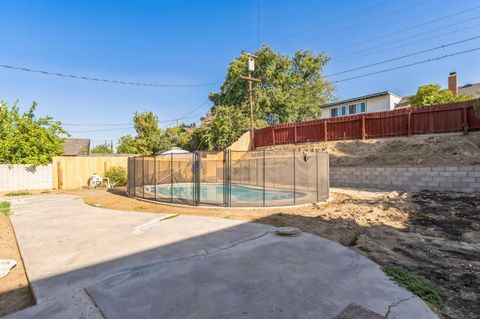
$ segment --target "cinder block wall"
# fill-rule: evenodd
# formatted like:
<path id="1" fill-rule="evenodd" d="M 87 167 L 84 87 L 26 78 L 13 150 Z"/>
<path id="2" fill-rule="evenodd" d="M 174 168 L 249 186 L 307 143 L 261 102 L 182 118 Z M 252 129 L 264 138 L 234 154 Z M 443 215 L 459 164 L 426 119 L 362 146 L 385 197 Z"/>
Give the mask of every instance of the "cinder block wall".
<path id="1" fill-rule="evenodd" d="M 330 167 L 330 182 L 332 187 L 370 188 L 384 190 L 405 190 L 409 191 L 424 190 L 454 191 L 463 192 L 471 192 L 480 191 L 480 165 L 470 165 L 466 166 L 447 166 L 425 167 L 376 167 L 344 166 Z"/>
<path id="2" fill-rule="evenodd" d="M 31 189 L 53 189 L 52 165 L 26 165 L 14 164 L 10 165 L 6 164 L 2 164 L 0 167 L 0 192 L 4 192 Z"/>

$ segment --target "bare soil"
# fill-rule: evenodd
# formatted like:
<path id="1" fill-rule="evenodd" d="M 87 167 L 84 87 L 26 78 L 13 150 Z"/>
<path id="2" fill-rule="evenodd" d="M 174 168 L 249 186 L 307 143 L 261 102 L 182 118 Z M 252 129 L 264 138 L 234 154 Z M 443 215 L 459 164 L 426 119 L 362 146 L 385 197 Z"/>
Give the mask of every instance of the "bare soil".
<path id="1" fill-rule="evenodd" d="M 351 248 L 381 265 L 397 265 L 424 276 L 439 287 L 443 301 L 438 307 L 433 307 L 442 317 L 455 319 L 466 318 L 479 318 L 480 306 L 480 194 L 470 194 L 443 192 L 396 193 L 374 192 L 334 189 L 331 200 L 326 203 L 306 208 L 262 209 L 251 210 L 241 209 L 207 209 L 175 207 L 161 204 L 145 202 L 127 197 L 121 189 L 113 192 L 98 190 L 69 191 L 68 193 L 82 196 L 87 204 L 100 204 L 105 208 L 124 210 L 142 211 L 211 216 L 247 220 L 278 226 L 296 226 L 307 232 L 331 239 Z"/>
<path id="2" fill-rule="evenodd" d="M 417 135 L 405 137 L 359 140 L 335 141 L 312 143 L 281 145 L 267 148 L 275 150 L 322 151 L 330 153 L 330 164 L 334 166 L 384 166 L 417 165 L 421 166 L 438 165 L 471 165 L 480 164 L 480 132 L 472 132 L 465 136 L 457 133 L 451 134 Z"/>
<path id="3" fill-rule="evenodd" d="M 13 259 L 17 261 L 17 264 L 6 277 L 0 278 L 0 317 L 10 314 L 28 307 L 34 305 L 34 299 L 29 284 L 21 256 L 17 244 L 14 232 L 9 217 L 0 215 L 0 258 L 7 259 Z"/>

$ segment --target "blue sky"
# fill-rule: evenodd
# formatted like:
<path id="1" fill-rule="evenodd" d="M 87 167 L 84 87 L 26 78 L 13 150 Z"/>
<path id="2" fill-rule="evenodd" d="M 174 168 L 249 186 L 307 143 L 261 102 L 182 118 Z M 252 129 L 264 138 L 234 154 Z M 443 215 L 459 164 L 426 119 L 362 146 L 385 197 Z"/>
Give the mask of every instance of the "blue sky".
<path id="1" fill-rule="evenodd" d="M 162 1 L 158 0 L 116 1 L 14 1 L 0 0 L 0 64 L 117 80 L 162 83 L 210 83 L 223 81 L 228 63 L 244 50 L 253 52 L 258 46 L 257 0 L 201 1 Z M 300 49 L 324 52 L 332 57 L 325 70 L 326 75 L 480 36 L 480 4 L 478 0 L 453 1 L 449 0 L 362 1 L 346 0 L 330 1 L 308 0 L 260 0 L 260 41 L 285 54 L 291 54 Z M 0 68 L 0 98 L 10 103 L 18 99 L 24 109 L 34 100 L 39 103 L 39 115 L 51 115 L 65 123 L 98 125 L 65 126 L 73 136 L 91 138 L 95 145 L 134 131 L 129 127 L 134 111 L 153 110 L 162 122 L 180 117 L 203 103 L 202 107 L 188 114 L 196 117 L 185 121 L 197 121 L 208 108 L 207 97 L 209 92 L 218 90 L 218 85 L 194 88 L 161 88 L 126 86 L 57 77 Z M 450 58 L 349 81 L 336 83 L 336 95 L 341 99 L 387 90 L 403 95 L 413 94 L 420 84 L 439 83 L 446 87 L 448 72 L 457 71 L 460 84 L 480 82 L 480 50 Z M 480 47 L 480 38 L 365 69 L 329 77 L 333 81 L 474 48 Z M 123 126 L 101 126 L 106 124 L 119 124 Z"/>

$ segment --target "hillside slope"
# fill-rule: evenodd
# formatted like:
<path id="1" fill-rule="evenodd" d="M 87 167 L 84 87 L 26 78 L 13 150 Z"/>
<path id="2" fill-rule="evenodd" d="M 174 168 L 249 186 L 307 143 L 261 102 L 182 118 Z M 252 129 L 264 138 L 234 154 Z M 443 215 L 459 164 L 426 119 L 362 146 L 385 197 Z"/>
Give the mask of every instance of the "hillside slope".
<path id="1" fill-rule="evenodd" d="M 468 135 L 455 134 L 415 135 L 417 136 L 365 140 L 337 141 L 282 145 L 265 148 L 273 150 L 324 151 L 330 153 L 330 163 L 334 166 L 390 166 L 413 165 L 423 166 L 440 165 L 471 165 L 480 164 L 480 132 L 473 132 Z"/>

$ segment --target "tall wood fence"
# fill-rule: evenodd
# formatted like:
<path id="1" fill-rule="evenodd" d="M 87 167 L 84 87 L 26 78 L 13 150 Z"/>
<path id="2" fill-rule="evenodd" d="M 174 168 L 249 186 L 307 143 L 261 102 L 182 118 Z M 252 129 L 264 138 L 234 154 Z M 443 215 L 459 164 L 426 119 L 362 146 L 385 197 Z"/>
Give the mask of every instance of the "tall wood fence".
<path id="1" fill-rule="evenodd" d="M 54 189 L 75 189 L 87 186 L 90 177 L 94 172 L 103 177 L 106 170 L 114 166 L 124 167 L 127 171 L 127 166 L 128 156 L 88 156 L 77 157 L 61 156 L 52 158 L 53 184 Z"/>
<path id="2" fill-rule="evenodd" d="M 422 107 L 412 107 L 389 111 L 348 116 L 277 125 L 255 130 L 255 146 L 259 147 L 308 142 L 378 138 L 400 136 L 409 136 L 415 134 L 423 134 L 453 132 L 462 132 L 467 135 L 469 131 L 480 130 L 480 120 L 475 113 L 475 105 L 480 104 L 480 99 L 468 101 Z"/>

